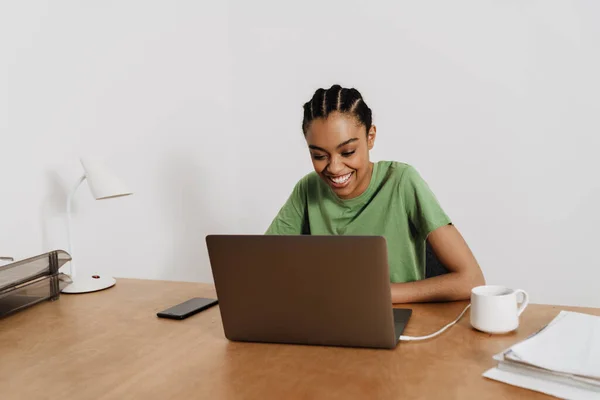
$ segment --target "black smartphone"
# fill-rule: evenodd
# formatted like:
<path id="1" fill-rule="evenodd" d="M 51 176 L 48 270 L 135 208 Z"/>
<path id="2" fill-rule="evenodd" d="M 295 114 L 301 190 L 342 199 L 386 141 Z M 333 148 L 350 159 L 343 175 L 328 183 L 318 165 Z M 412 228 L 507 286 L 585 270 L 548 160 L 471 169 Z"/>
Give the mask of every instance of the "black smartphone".
<path id="1" fill-rule="evenodd" d="M 157 317 L 181 320 L 193 315 L 210 307 L 217 304 L 219 300 L 208 298 L 204 298 L 196 297 L 157 313 Z"/>

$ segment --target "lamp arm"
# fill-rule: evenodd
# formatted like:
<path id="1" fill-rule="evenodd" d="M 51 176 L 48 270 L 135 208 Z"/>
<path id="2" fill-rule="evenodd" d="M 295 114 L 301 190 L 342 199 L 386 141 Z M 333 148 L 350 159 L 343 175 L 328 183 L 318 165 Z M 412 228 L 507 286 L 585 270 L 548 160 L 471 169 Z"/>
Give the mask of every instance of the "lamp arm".
<path id="1" fill-rule="evenodd" d="M 70 193 L 67 199 L 67 209 L 66 207 L 67 215 L 67 231 L 68 247 L 68 251 L 71 256 L 70 267 L 71 279 L 75 279 L 75 270 L 73 262 L 72 242 L 71 221 L 71 212 L 72 202 L 73 198 L 79 187 L 84 181 L 86 177 L 85 173 L 77 182 Z"/>

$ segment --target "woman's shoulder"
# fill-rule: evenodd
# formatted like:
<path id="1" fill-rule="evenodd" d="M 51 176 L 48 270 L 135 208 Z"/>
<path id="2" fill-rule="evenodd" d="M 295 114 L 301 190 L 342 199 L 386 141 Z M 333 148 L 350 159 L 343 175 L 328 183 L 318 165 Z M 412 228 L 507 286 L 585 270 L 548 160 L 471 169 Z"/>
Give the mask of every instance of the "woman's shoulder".
<path id="1" fill-rule="evenodd" d="M 395 180 L 399 182 L 407 178 L 409 179 L 414 176 L 419 174 L 416 169 L 413 165 L 408 163 L 399 161 L 384 160 L 377 162 L 378 166 L 378 170 L 381 171 L 386 178 L 386 180 Z"/>
<path id="2" fill-rule="evenodd" d="M 307 173 L 297 180 L 295 187 L 295 191 L 305 192 L 311 187 L 315 185 L 319 184 L 320 179 L 315 171 L 310 171 L 312 172 Z"/>
<path id="3" fill-rule="evenodd" d="M 320 180 L 320 178 L 316 172 L 314 171 L 310 171 L 312 172 L 307 173 L 298 180 L 298 184 L 310 185 L 314 184 Z"/>

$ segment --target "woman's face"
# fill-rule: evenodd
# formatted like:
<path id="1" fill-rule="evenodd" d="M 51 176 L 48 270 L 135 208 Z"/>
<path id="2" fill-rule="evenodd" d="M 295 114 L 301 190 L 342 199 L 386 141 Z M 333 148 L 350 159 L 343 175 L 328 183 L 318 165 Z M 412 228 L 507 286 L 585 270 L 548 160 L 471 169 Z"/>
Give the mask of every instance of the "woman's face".
<path id="1" fill-rule="evenodd" d="M 334 112 L 329 115 L 327 119 L 319 118 L 312 121 L 308 128 L 305 136 L 311 155 L 313 165 L 315 170 L 324 181 L 331 187 L 338 197 L 345 199 L 350 199 L 358 196 L 366 190 L 370 182 L 372 170 L 372 164 L 369 159 L 369 151 L 373 148 L 376 130 L 374 125 L 366 136 L 365 126 L 359 123 L 357 119 L 351 115 Z"/>

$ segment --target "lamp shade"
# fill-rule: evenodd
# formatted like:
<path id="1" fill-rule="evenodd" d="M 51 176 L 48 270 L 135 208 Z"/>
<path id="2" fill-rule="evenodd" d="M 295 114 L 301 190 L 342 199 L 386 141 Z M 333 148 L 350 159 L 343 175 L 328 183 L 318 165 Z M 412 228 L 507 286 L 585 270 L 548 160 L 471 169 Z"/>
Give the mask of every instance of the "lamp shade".
<path id="1" fill-rule="evenodd" d="M 85 171 L 85 175 L 91 192 L 95 199 L 99 200 L 130 195 L 134 194 L 125 185 L 121 180 L 116 177 L 101 161 L 82 158 L 80 161 Z"/>

